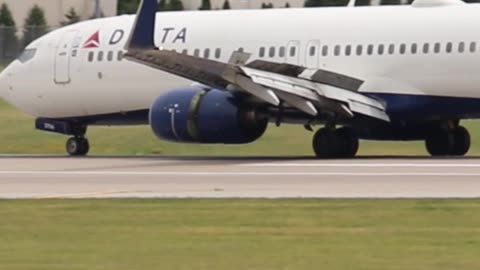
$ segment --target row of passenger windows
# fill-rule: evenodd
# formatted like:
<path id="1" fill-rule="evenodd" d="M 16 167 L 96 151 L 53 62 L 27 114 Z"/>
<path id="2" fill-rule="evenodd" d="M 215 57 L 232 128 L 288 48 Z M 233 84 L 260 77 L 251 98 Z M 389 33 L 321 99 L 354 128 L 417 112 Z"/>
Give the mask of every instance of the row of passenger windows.
<path id="1" fill-rule="evenodd" d="M 403 54 L 409 53 L 416 54 L 420 52 L 426 54 L 432 52 L 437 54 L 442 52 L 451 53 L 455 52 L 464 53 L 468 51 L 472 53 L 477 51 L 477 42 L 471 42 L 468 44 L 464 42 L 454 43 L 450 42 L 443 44 L 438 42 L 433 44 L 429 43 L 417 44 L 418 43 L 408 44 L 391 44 L 387 45 L 381 44 L 375 45 L 371 44 L 366 46 L 362 45 L 344 45 L 346 46 L 337 45 L 330 47 L 327 45 L 322 46 L 321 49 L 316 46 L 310 46 L 308 49 L 308 56 L 317 56 L 317 50 L 322 50 L 319 52 L 324 58 L 330 55 L 339 56 L 343 55 L 348 56 L 355 55 L 360 56 L 365 54 L 368 55 L 375 55 L 373 54 L 381 55 L 388 54 L 392 55 L 396 53 Z M 277 56 L 282 58 L 286 56 L 286 47 L 272 47 L 268 48 L 268 57 L 272 58 Z M 295 57 L 297 53 L 297 47 L 290 47 L 288 51 L 289 57 Z M 267 50 L 264 46 L 259 49 L 259 57 L 263 58 L 267 56 Z"/>
<path id="2" fill-rule="evenodd" d="M 101 62 L 106 61 L 110 62 L 115 61 L 122 61 L 124 53 L 121 51 L 116 52 L 112 51 L 105 52 L 103 51 L 99 51 L 95 53 L 96 52 L 91 51 L 88 55 L 88 61 L 91 62 L 96 61 Z"/>
<path id="3" fill-rule="evenodd" d="M 270 47 L 268 51 L 268 57 L 270 57 L 272 58 L 276 56 L 277 47 Z M 285 57 L 286 55 L 286 47 L 283 46 L 278 48 L 278 57 Z M 289 56 L 292 57 L 296 56 L 297 52 L 297 48 L 295 47 L 290 47 L 289 50 Z M 265 47 L 261 47 L 259 51 L 259 55 L 261 58 L 266 57 L 266 49 Z M 314 48 L 315 50 L 315 47 L 311 47 Z"/>
<path id="4" fill-rule="evenodd" d="M 100 62 L 105 61 L 111 62 L 112 61 L 123 61 L 123 53 L 124 52 L 120 51 L 116 53 L 112 51 L 105 52 L 101 51 L 96 52 L 91 51 L 88 55 L 88 61 L 91 62 L 96 61 Z M 207 59 L 211 58 L 220 59 L 222 55 L 222 49 L 218 48 L 212 51 L 212 50 L 207 48 L 202 50 L 198 49 L 193 50 L 193 56 L 198 57 L 202 57 Z M 181 50 L 184 55 L 189 53 L 187 49 Z M 242 47 L 239 51 L 243 51 Z"/>
<path id="5" fill-rule="evenodd" d="M 439 43 L 425 43 L 420 45 L 416 43 L 410 44 L 391 44 L 387 45 L 381 44 L 375 45 L 371 44 L 366 46 L 362 45 L 344 45 L 346 46 L 337 45 L 330 47 L 326 45 L 320 47 L 311 45 L 308 49 L 308 56 L 316 56 L 319 52 L 324 58 L 330 55 L 339 56 L 343 55 L 348 56 L 355 55 L 359 56 L 364 55 L 381 55 L 388 54 L 392 55 L 396 53 L 403 54 L 409 53 L 416 54 L 420 52 L 426 54 L 432 52 L 437 54 L 442 52 L 451 53 L 456 52 L 461 53 L 468 52 L 473 53 L 477 51 L 477 42 L 472 42 L 468 43 L 460 42 L 455 44 L 451 42 L 445 44 Z M 294 46 L 287 48 L 283 46 L 277 48 L 272 46 L 267 49 L 266 47 L 259 47 L 259 58 L 269 57 L 271 58 L 278 57 L 282 58 L 288 55 L 290 57 L 296 57 L 298 48 Z M 105 52 L 101 51 L 95 52 L 91 51 L 88 55 L 88 62 L 96 61 L 100 62 L 105 61 L 123 61 L 123 51 L 114 52 L 112 51 Z M 222 56 L 222 50 L 219 48 L 212 50 L 208 48 L 202 50 L 200 49 L 193 49 L 193 56 L 198 57 L 202 57 L 208 59 L 220 59 Z M 189 54 L 189 50 L 185 49 L 181 51 L 184 54 Z M 243 47 L 237 51 L 244 52 Z"/>
<path id="6" fill-rule="evenodd" d="M 201 49 L 195 49 L 193 52 L 193 56 L 198 57 L 202 57 L 208 59 L 212 57 L 216 59 L 220 59 L 222 55 L 222 52 L 220 48 L 218 48 L 212 51 L 213 50 L 206 48 L 208 49 L 199 50 Z M 186 49 L 185 49 L 181 52 L 184 54 L 188 54 L 188 50 Z"/>

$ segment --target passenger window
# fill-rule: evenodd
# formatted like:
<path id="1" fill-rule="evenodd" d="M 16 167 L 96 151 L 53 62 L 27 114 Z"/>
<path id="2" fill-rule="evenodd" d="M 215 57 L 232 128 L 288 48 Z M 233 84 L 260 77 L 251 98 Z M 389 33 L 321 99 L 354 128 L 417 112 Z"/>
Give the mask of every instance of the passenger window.
<path id="1" fill-rule="evenodd" d="M 315 46 L 311 46 L 309 51 L 309 55 L 311 56 L 315 56 L 316 54 L 316 47 Z"/>
<path id="2" fill-rule="evenodd" d="M 122 61 L 124 57 L 124 55 L 123 51 L 119 51 L 117 56 L 117 60 L 120 61 Z"/>
<path id="3" fill-rule="evenodd" d="M 94 51 L 93 53 L 92 51 L 88 53 L 88 62 L 93 62 L 94 58 Z"/>
<path id="4" fill-rule="evenodd" d="M 363 52 L 363 46 L 361 45 L 357 45 L 356 50 L 356 54 L 359 56 L 361 56 Z"/>
<path id="5" fill-rule="evenodd" d="M 369 45 L 368 46 L 367 51 L 368 55 L 373 55 L 374 47 L 375 46 L 371 44 Z"/>
<path id="6" fill-rule="evenodd" d="M 322 56 L 326 57 L 327 55 L 328 57 L 328 46 L 326 45 L 325 44 L 322 48 Z"/>
<path id="7" fill-rule="evenodd" d="M 259 57 L 263 58 L 265 55 L 265 47 L 261 47 L 259 50 Z"/>
<path id="8" fill-rule="evenodd" d="M 411 45 L 411 52 L 412 54 L 416 54 L 418 50 L 418 45 L 415 43 Z"/>
<path id="9" fill-rule="evenodd" d="M 194 51 L 194 55 L 195 57 L 199 57 L 200 55 L 200 50 L 199 49 L 195 49 Z"/>
<path id="10" fill-rule="evenodd" d="M 436 54 L 440 53 L 441 49 L 441 44 L 439 43 L 435 43 L 434 47 L 434 51 Z"/>
<path id="11" fill-rule="evenodd" d="M 429 52 L 429 44 L 428 43 L 424 43 L 423 48 L 423 52 L 424 54 L 428 54 Z"/>
<path id="12" fill-rule="evenodd" d="M 452 42 L 448 42 L 446 46 L 446 51 L 447 53 L 451 53 L 453 50 L 453 46 Z"/>
<path id="13" fill-rule="evenodd" d="M 290 57 L 294 57 L 296 54 L 296 47 L 291 47 L 290 50 Z"/>
<path id="14" fill-rule="evenodd" d="M 394 44 L 390 44 L 388 49 L 388 53 L 391 55 L 395 53 L 395 45 Z"/>
<path id="15" fill-rule="evenodd" d="M 97 60 L 98 62 L 102 62 L 103 61 L 104 53 L 103 51 L 99 51 L 97 56 Z"/>
<path id="16" fill-rule="evenodd" d="M 471 42 L 470 45 L 470 52 L 473 53 L 476 51 L 476 43 L 475 42 Z"/>
<path id="17" fill-rule="evenodd" d="M 352 51 L 352 49 L 351 45 L 347 45 L 345 48 L 345 54 L 346 56 L 350 56 Z"/>
<path id="18" fill-rule="evenodd" d="M 283 46 L 282 45 L 279 49 L 279 57 L 283 57 L 281 58 L 285 57 L 286 48 Z"/>
<path id="19" fill-rule="evenodd" d="M 203 57 L 204 55 L 204 58 L 208 59 L 210 56 L 210 49 L 205 49 L 204 52 Z"/>
<path id="20" fill-rule="evenodd" d="M 109 62 L 113 61 L 113 51 L 109 51 L 107 55 L 107 59 Z"/>
<path id="21" fill-rule="evenodd" d="M 341 52 L 341 47 L 340 45 L 336 45 L 334 49 L 334 54 L 335 56 L 339 56 Z"/>
<path id="22" fill-rule="evenodd" d="M 270 47 L 269 52 L 269 56 L 270 58 L 274 58 L 275 57 L 275 53 L 276 51 L 275 47 Z"/>
<path id="23" fill-rule="evenodd" d="M 399 50 L 400 54 L 402 54 L 402 55 L 406 53 L 406 44 L 401 44 Z"/>
<path id="24" fill-rule="evenodd" d="M 465 49 L 465 44 L 464 42 L 460 42 L 458 46 L 458 49 L 459 53 L 464 53 Z"/>
<path id="25" fill-rule="evenodd" d="M 220 59 L 221 57 L 221 49 L 219 48 L 218 47 L 215 51 L 215 57 L 216 59 Z"/>
<path id="26" fill-rule="evenodd" d="M 383 55 L 384 53 L 384 45 L 382 44 L 378 46 L 378 53 L 379 55 Z"/>

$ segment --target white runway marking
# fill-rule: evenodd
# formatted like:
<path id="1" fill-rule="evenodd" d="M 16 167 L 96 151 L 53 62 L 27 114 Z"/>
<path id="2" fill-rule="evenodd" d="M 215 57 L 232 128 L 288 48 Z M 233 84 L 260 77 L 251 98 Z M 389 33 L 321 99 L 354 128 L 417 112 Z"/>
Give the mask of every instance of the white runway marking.
<path id="1" fill-rule="evenodd" d="M 450 163 L 283 163 L 262 163 L 242 164 L 236 165 L 243 167 L 320 167 L 343 168 L 376 168 L 374 167 L 383 168 L 406 168 L 410 167 L 417 168 L 480 168 L 480 164 L 468 163 L 460 163 L 456 164 Z"/>
<path id="2" fill-rule="evenodd" d="M 192 172 L 186 172 L 164 171 L 160 172 L 156 171 L 151 172 L 131 171 L 0 171 L 0 175 L 34 175 L 39 176 L 44 175 L 49 176 L 79 176 L 83 175 L 96 176 L 94 175 L 103 176 L 199 176 L 217 177 L 234 176 L 338 176 L 361 177 L 369 176 L 374 177 L 399 176 L 434 177 L 480 177 L 480 173 L 468 173 L 454 172 L 450 173 L 428 172 L 414 172 L 410 173 L 400 172 L 387 172 L 383 173 L 367 172 L 216 172 L 212 171 Z"/>

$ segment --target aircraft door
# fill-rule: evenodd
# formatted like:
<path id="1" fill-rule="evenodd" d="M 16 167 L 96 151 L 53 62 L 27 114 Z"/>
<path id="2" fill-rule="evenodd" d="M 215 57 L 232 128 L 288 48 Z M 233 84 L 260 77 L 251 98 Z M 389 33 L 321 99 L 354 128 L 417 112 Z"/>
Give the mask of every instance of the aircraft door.
<path id="1" fill-rule="evenodd" d="M 317 69 L 319 65 L 320 44 L 321 43 L 317 40 L 313 40 L 309 42 L 308 42 L 305 53 L 305 59 L 306 67 L 310 69 Z"/>
<path id="2" fill-rule="evenodd" d="M 300 53 L 300 42 L 298 41 L 290 41 L 287 46 L 286 58 L 286 62 L 290 64 L 297 65 L 299 65 Z"/>
<path id="3" fill-rule="evenodd" d="M 54 79 L 55 83 L 60 84 L 67 84 L 71 82 L 70 74 L 72 54 L 77 52 L 75 47 L 74 49 L 74 44 L 78 31 L 67 31 L 62 37 L 58 45 L 55 56 L 54 71 Z"/>

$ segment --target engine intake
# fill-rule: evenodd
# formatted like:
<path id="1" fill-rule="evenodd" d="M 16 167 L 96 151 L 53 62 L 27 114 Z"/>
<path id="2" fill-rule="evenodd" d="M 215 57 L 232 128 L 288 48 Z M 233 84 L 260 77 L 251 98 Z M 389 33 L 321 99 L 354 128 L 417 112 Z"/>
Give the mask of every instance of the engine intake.
<path id="1" fill-rule="evenodd" d="M 225 91 L 215 90 L 206 90 L 199 87 L 190 87 L 173 90 L 158 97 L 153 104 L 150 110 L 150 125 L 155 135 L 160 138 L 171 141 L 180 142 L 222 144 L 241 144 L 250 143 L 261 137 L 264 133 L 268 124 L 268 117 L 259 110 L 253 107 L 242 104 L 241 100 L 230 93 Z"/>

